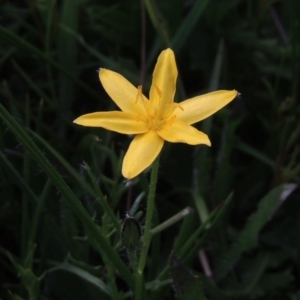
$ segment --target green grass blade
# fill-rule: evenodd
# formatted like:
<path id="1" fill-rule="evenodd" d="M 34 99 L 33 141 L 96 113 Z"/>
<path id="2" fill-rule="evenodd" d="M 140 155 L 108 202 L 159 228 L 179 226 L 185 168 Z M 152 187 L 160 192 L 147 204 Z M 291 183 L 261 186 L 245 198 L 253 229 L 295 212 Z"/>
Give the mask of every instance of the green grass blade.
<path id="1" fill-rule="evenodd" d="M 216 226 L 217 226 L 225 213 L 226 213 L 230 203 L 233 195 L 231 193 L 224 202 L 222 206 L 217 207 L 208 217 L 205 222 L 200 225 L 199 227 L 189 238 L 182 246 L 178 251 L 179 257 L 183 257 L 189 253 L 194 245 L 197 238 L 201 235 L 202 235 L 197 244 L 198 249 L 202 247 L 199 246 L 200 242 L 202 245 L 207 238 L 209 231 Z M 207 228 L 208 226 L 209 224 L 209 228 Z"/>
<path id="2" fill-rule="evenodd" d="M 215 58 L 213 70 L 210 80 L 209 89 L 209 91 L 214 91 L 218 89 L 219 85 L 222 67 L 223 62 L 224 48 L 224 44 L 222 40 L 219 43 L 218 51 Z M 213 116 L 209 116 L 211 117 L 204 119 L 201 125 L 201 128 L 205 133 L 209 135 L 211 133 L 211 129 L 213 120 Z"/>
<path id="3" fill-rule="evenodd" d="M 191 7 L 190 12 L 182 23 L 176 34 L 172 40 L 171 43 L 173 49 L 178 52 L 182 47 L 184 45 L 192 30 L 195 25 L 204 11 L 206 7 L 206 5 L 210 2 L 207 0 L 196 0 L 192 8 Z"/>
<path id="4" fill-rule="evenodd" d="M 2 39 L 3 43 L 15 46 L 20 50 L 25 51 L 31 54 L 31 55 L 35 55 L 42 60 L 47 63 L 51 65 L 51 66 L 71 79 L 79 86 L 84 89 L 86 93 L 93 97 L 98 98 L 98 93 L 85 84 L 81 81 L 77 79 L 77 78 L 73 73 L 68 70 L 64 68 L 58 63 L 52 59 L 44 52 L 40 50 L 17 35 L 0 25 L 0 40 Z"/>
<path id="5" fill-rule="evenodd" d="M 35 202 L 38 203 L 39 199 L 38 198 L 24 179 L 18 172 L 10 162 L 2 151 L 0 151 L 0 158 L 4 163 L 14 179 L 15 182 L 24 192 L 25 193 L 29 195 L 27 196 Z M 3 166 L 2 163 L 1 166 Z"/>
<path id="6" fill-rule="evenodd" d="M 61 25 L 61 29 L 66 32 L 70 35 L 73 36 L 77 43 L 86 50 L 90 55 L 102 63 L 98 66 L 101 67 L 108 68 L 113 70 L 116 71 L 120 70 L 120 64 L 115 61 L 102 53 L 95 48 L 90 45 L 84 38 L 84 37 L 79 34 L 70 28 Z M 129 80 L 135 82 L 140 82 L 136 73 L 129 69 L 122 68 L 121 72 L 123 76 L 127 78 Z"/>
<path id="7" fill-rule="evenodd" d="M 45 148 L 56 158 L 63 167 L 67 170 L 83 189 L 85 189 L 92 197 L 97 198 L 98 196 L 94 189 L 82 178 L 71 164 L 55 149 L 46 141 L 39 135 L 35 133 L 36 132 L 29 130 L 30 134 L 37 140 L 42 143 Z"/>
<path id="8" fill-rule="evenodd" d="M 21 241 L 21 245 L 23 260 L 27 255 L 27 249 L 28 233 L 30 225 L 29 226 L 30 207 L 28 195 L 25 192 L 22 196 L 22 212 L 21 221 L 22 223 L 21 228 L 22 232 Z M 22 176 L 25 182 L 30 186 L 30 160 L 29 153 L 25 150 L 23 157 L 23 165 Z M 31 114 L 30 107 L 30 103 L 29 99 L 26 99 L 25 108 L 25 126 L 27 127 L 30 123 Z"/>
<path id="9" fill-rule="evenodd" d="M 48 274 L 59 271 L 65 271 L 75 275 L 79 277 L 85 282 L 91 284 L 99 289 L 99 290 L 107 295 L 111 295 L 111 291 L 109 287 L 102 281 L 97 277 L 93 275 L 88 272 L 69 263 L 63 263 L 53 268 L 48 271 Z"/>
<path id="10" fill-rule="evenodd" d="M 275 162 L 268 157 L 266 155 L 252 147 L 240 141 L 237 144 L 237 148 L 245 153 L 249 154 L 250 155 L 256 159 L 273 168 L 275 168 L 276 165 Z M 293 179 L 295 182 L 300 183 L 300 178 L 299 176 L 295 176 Z M 284 171 L 283 169 L 282 171 Z"/>
<path id="11" fill-rule="evenodd" d="M 250 146 L 240 141 L 239 143 L 238 141 L 237 148 L 240 150 L 250 155 L 259 160 L 267 165 L 271 167 L 273 167 L 275 166 L 275 162 L 262 153 Z"/>
<path id="12" fill-rule="evenodd" d="M 50 107 L 53 107 L 54 105 L 53 101 L 39 86 L 35 83 L 31 79 L 14 60 L 12 63 L 14 67 L 21 76 L 32 90 L 33 90 L 39 95 L 41 99 L 45 100 Z"/>
<path id="13" fill-rule="evenodd" d="M 54 15 L 56 0 L 50 0 L 48 6 L 46 22 L 45 46 L 45 48 L 46 56 L 50 57 L 51 53 L 51 39 L 53 23 L 54 19 Z M 54 83 L 52 70 L 50 64 L 46 64 L 47 74 L 47 80 L 50 87 L 51 94 L 52 98 L 55 98 L 55 85 Z"/>
<path id="14" fill-rule="evenodd" d="M 59 62 L 63 68 L 68 70 L 75 74 L 76 69 L 77 45 L 75 38 L 66 31 L 60 29 L 59 34 L 58 46 Z M 78 0 L 64 0 L 62 7 L 61 19 L 60 24 L 76 32 L 78 24 L 77 16 L 78 12 Z M 68 111 L 72 101 L 74 97 L 74 81 L 64 74 L 61 74 L 60 79 L 60 102 L 59 100 L 61 113 Z M 61 128 L 62 131 L 65 128 Z"/>
<path id="15" fill-rule="evenodd" d="M 192 233 L 184 242 L 181 237 L 181 243 L 176 242 L 174 249 L 174 251 L 178 256 L 178 257 L 184 261 L 188 260 L 189 257 L 194 257 L 195 253 L 199 251 L 199 250 L 206 241 L 213 228 L 218 225 L 220 221 L 224 215 L 226 213 L 232 198 L 232 194 L 230 194 L 225 201 L 223 205 L 216 208 L 208 217 L 205 222 L 200 225 L 197 230 Z M 168 272 L 168 267 L 165 267 L 158 276 L 159 279 L 164 279 Z M 200 237 L 199 241 L 195 245 L 195 241 Z M 207 227 L 209 223 L 210 225 L 209 230 Z M 189 222 L 188 219 L 187 217 L 186 221 Z"/>

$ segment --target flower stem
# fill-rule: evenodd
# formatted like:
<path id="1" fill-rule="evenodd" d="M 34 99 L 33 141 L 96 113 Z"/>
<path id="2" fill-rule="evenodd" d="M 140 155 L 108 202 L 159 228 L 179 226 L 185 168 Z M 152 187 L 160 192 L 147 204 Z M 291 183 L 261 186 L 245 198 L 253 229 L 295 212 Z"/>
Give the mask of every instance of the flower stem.
<path id="1" fill-rule="evenodd" d="M 144 286 L 143 283 L 144 282 L 143 277 L 143 272 L 146 264 L 147 256 L 151 240 L 151 228 L 154 208 L 155 200 L 155 196 L 156 186 L 158 177 L 159 159 L 159 155 L 154 162 L 152 166 L 151 176 L 150 180 L 148 197 L 147 199 L 146 218 L 143 237 L 143 243 L 140 257 L 135 275 L 135 299 L 137 300 L 146 299 Z"/>

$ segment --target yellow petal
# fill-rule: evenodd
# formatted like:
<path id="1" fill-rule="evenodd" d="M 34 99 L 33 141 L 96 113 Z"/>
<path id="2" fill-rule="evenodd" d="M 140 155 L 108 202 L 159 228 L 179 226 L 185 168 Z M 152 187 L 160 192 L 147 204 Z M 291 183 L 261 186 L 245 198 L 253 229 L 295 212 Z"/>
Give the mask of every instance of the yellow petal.
<path id="1" fill-rule="evenodd" d="M 163 112 L 166 106 L 173 102 L 174 95 L 176 90 L 176 81 L 178 73 L 174 54 L 171 49 L 167 49 L 162 51 L 157 61 L 153 74 L 152 84 L 149 97 L 151 107 L 159 107 L 160 111 Z"/>
<path id="2" fill-rule="evenodd" d="M 148 126 L 143 120 L 138 118 L 138 115 L 130 113 L 126 113 L 118 111 L 113 111 L 109 112 L 97 112 L 83 115 L 74 120 L 73 122 L 80 125 L 92 127 L 101 127 L 110 130 L 125 134 L 135 134 L 144 133 L 148 131 Z"/>
<path id="3" fill-rule="evenodd" d="M 128 80 L 118 73 L 105 69 L 101 69 L 99 73 L 99 77 L 102 84 L 107 93 L 116 104 L 123 112 L 127 112 L 146 115 L 144 104 L 141 99 L 137 99 L 138 89 L 129 82 Z M 149 100 L 144 96 L 142 96 L 145 101 Z"/>
<path id="4" fill-rule="evenodd" d="M 155 131 L 149 131 L 149 132 L 135 136 L 129 147 L 129 148 L 123 160 L 122 173 L 125 178 L 131 179 L 135 177 L 152 164 L 153 162 L 160 152 L 163 146 L 164 142 L 162 138 L 158 136 Z"/>
<path id="5" fill-rule="evenodd" d="M 209 139 L 207 135 L 193 127 L 183 122 L 179 121 L 175 121 L 171 124 L 173 125 L 168 125 L 164 127 L 161 130 L 157 131 L 158 135 L 162 137 L 165 140 L 169 142 L 177 143 L 181 142 L 182 143 L 186 143 L 192 145 L 205 144 L 209 146 L 211 146 L 210 140 Z"/>
<path id="6" fill-rule="evenodd" d="M 188 124 L 193 124 L 202 120 L 208 117 L 225 106 L 237 96 L 238 92 L 235 90 L 230 91 L 224 90 L 221 90 L 209 93 L 189 99 L 179 103 L 181 109 L 177 108 L 176 119 L 184 122 Z"/>

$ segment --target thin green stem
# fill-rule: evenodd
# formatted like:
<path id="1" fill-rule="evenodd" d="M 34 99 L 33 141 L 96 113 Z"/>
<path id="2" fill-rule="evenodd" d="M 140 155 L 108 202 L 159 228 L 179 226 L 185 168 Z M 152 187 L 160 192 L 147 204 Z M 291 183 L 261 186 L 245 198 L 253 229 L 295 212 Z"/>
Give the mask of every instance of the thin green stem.
<path id="1" fill-rule="evenodd" d="M 144 280 L 143 279 L 143 272 L 146 264 L 147 256 L 151 240 L 151 228 L 154 209 L 155 201 L 155 195 L 156 187 L 158 176 L 159 161 L 159 157 L 157 157 L 152 166 L 151 176 L 150 180 L 148 197 L 147 202 L 146 214 L 146 218 L 143 237 L 143 243 L 140 257 L 135 275 L 136 278 L 135 283 L 135 299 L 138 300 L 145 299 L 145 289 L 143 285 Z"/>
<path id="2" fill-rule="evenodd" d="M 145 8 L 145 4 L 144 0 L 140 0 L 141 14 L 141 63 L 140 80 L 140 84 L 143 85 L 144 85 L 145 76 L 146 64 L 146 23 Z"/>
<path id="3" fill-rule="evenodd" d="M 28 195 L 25 192 L 22 196 L 22 215 L 21 219 L 22 229 L 21 228 L 22 236 L 22 255 L 24 261 L 28 253 L 27 252 L 28 230 L 30 221 L 29 212 L 30 208 Z M 30 163 L 29 156 L 27 152 L 24 152 L 23 165 L 23 177 L 27 185 L 30 186 Z M 26 116 L 25 121 L 27 127 L 30 122 L 30 103 L 28 99 L 26 99 Z"/>
<path id="4" fill-rule="evenodd" d="M 152 21 L 153 25 L 157 31 L 158 34 L 165 45 L 169 47 L 171 43 L 167 32 L 166 29 L 166 27 L 163 21 L 163 17 L 160 14 L 154 2 L 150 0 L 146 0 L 144 1 L 147 12 L 151 21 Z"/>
<path id="5" fill-rule="evenodd" d="M 45 50 L 46 54 L 50 59 L 51 57 L 51 42 L 52 24 L 54 15 L 54 11 L 56 3 L 56 0 L 55 1 L 51 1 L 50 4 L 48 12 L 46 27 L 45 46 Z M 55 96 L 55 88 L 52 71 L 51 66 L 50 64 L 46 64 L 47 75 L 51 93 L 52 99 L 54 99 L 55 103 L 57 103 L 57 99 Z"/>
<path id="6" fill-rule="evenodd" d="M 137 270 L 137 266 L 138 260 L 137 253 L 136 249 L 127 249 L 127 255 L 128 255 L 131 267 L 131 270 L 132 268 L 133 272 L 136 272 Z"/>
<path id="7" fill-rule="evenodd" d="M 187 207 L 181 211 L 170 218 L 157 226 L 151 230 L 151 234 L 152 236 L 168 228 L 177 222 L 178 222 L 188 215 L 194 211 L 191 207 Z"/>

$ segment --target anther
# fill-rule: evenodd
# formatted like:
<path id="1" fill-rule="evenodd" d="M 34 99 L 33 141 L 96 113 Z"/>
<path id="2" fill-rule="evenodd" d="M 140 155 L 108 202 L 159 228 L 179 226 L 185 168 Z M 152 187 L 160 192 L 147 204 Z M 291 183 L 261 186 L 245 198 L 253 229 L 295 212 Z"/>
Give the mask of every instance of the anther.
<path id="1" fill-rule="evenodd" d="M 173 106 L 176 108 L 178 108 L 182 110 L 183 112 L 184 110 L 184 109 L 181 105 L 177 103 L 173 103 Z"/>
<path id="2" fill-rule="evenodd" d="M 167 105 L 167 107 L 173 108 L 172 109 L 172 113 L 176 107 L 177 108 L 178 108 L 182 110 L 183 112 L 184 110 L 184 108 L 178 103 L 173 102 L 173 103 Z"/>
<path id="3" fill-rule="evenodd" d="M 137 102 L 140 96 L 141 98 L 142 96 L 142 85 L 139 85 L 137 90 L 137 94 L 135 102 L 136 104 Z"/>

